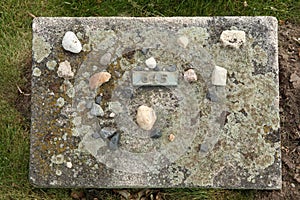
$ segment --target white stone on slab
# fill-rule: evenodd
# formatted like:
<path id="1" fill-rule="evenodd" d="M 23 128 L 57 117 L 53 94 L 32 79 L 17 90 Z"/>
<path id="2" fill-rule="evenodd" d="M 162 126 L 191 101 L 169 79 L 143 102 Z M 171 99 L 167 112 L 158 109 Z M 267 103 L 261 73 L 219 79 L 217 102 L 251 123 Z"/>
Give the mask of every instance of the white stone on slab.
<path id="1" fill-rule="evenodd" d="M 145 62 L 145 63 L 147 66 L 148 67 L 151 69 L 155 68 L 157 64 L 155 59 L 153 58 L 155 57 L 152 57 L 148 58 Z"/>
<path id="2" fill-rule="evenodd" d="M 189 40 L 186 36 L 182 36 L 178 38 L 177 41 L 177 42 L 181 47 L 186 48 L 189 42 Z"/>
<path id="3" fill-rule="evenodd" d="M 137 117 L 136 115 L 138 125 L 143 129 L 146 130 L 151 130 L 157 118 L 154 110 L 152 108 L 143 105 L 139 107 L 137 111 Z"/>
<path id="4" fill-rule="evenodd" d="M 77 37 L 74 32 L 70 31 L 67 31 L 64 36 L 62 41 L 62 45 L 64 49 L 73 53 L 78 53 L 82 50 L 82 46 L 81 43 Z"/>
<path id="5" fill-rule="evenodd" d="M 236 30 L 226 30 L 224 31 L 223 31 L 220 37 L 220 39 L 225 47 L 226 46 L 232 47 L 237 49 L 246 42 L 246 36 L 244 31 Z"/>
<path id="6" fill-rule="evenodd" d="M 212 73 L 212 79 L 211 77 L 212 83 L 213 85 L 220 86 L 226 86 L 227 72 L 228 71 L 224 68 L 217 66 L 216 65 Z"/>
<path id="7" fill-rule="evenodd" d="M 68 78 L 72 78 L 74 76 L 74 72 L 72 72 L 72 69 L 70 63 L 71 62 L 65 61 L 60 63 L 58 68 L 57 73 L 59 77 Z"/>

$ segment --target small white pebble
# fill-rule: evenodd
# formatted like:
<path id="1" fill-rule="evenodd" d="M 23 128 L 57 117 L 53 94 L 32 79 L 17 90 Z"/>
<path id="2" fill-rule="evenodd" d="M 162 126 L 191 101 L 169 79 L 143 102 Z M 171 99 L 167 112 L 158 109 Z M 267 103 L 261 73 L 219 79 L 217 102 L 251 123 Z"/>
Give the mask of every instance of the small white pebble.
<path id="1" fill-rule="evenodd" d="M 147 66 L 148 67 L 151 69 L 155 68 L 157 64 L 155 59 L 153 58 L 155 57 L 151 57 L 145 61 L 145 63 Z"/>
<path id="2" fill-rule="evenodd" d="M 62 40 L 62 45 L 64 49 L 73 53 L 78 53 L 82 50 L 82 46 L 80 42 L 74 32 L 70 31 L 67 31 L 64 36 Z"/>
<path id="3" fill-rule="evenodd" d="M 33 76 L 39 77 L 41 74 L 41 70 L 40 69 L 36 67 L 36 68 L 33 69 Z"/>
<path id="4" fill-rule="evenodd" d="M 216 65 L 212 73 L 212 79 L 211 77 L 212 83 L 213 85 L 222 86 L 226 86 L 227 72 L 228 71 L 224 68 L 217 66 Z"/>

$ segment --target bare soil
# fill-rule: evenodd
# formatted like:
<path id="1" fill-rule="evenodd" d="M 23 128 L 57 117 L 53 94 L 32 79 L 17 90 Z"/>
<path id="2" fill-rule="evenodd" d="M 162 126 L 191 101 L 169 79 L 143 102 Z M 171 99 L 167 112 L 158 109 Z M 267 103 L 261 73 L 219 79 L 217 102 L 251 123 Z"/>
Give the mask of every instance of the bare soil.
<path id="1" fill-rule="evenodd" d="M 280 107 L 281 129 L 282 151 L 282 179 L 283 181 L 282 190 L 276 191 L 255 191 L 255 199 L 266 200 L 275 200 L 279 199 L 296 200 L 300 199 L 300 24 L 293 24 L 286 21 L 280 21 L 278 38 L 279 40 L 279 56 L 280 78 Z M 70 195 L 75 199 L 101 199 L 104 195 L 99 193 L 110 193 L 119 196 L 126 196 L 134 200 L 136 196 L 145 197 L 144 199 L 151 199 L 150 196 L 156 196 L 156 199 L 164 199 L 158 190 L 146 190 L 145 195 L 136 195 L 142 191 L 140 190 L 109 190 L 111 191 L 91 189 L 80 191 L 80 195 L 74 195 L 74 190 Z M 24 82 L 20 89 L 21 91 L 15 102 L 16 107 L 23 115 L 26 121 L 25 126 L 29 127 L 30 117 L 30 96 L 25 94 L 30 94 L 31 82 L 31 59 L 27 59 L 25 68 L 22 75 Z"/>

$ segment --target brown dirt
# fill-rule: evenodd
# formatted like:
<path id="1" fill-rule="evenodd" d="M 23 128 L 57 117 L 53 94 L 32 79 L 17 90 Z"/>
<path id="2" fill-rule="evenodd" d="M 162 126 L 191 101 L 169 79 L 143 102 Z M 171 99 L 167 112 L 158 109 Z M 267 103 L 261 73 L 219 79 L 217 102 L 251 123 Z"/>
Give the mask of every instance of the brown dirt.
<path id="1" fill-rule="evenodd" d="M 21 84 L 23 85 L 17 85 L 19 92 L 14 104 L 17 110 L 23 115 L 24 123 L 25 128 L 29 128 L 30 130 L 31 112 L 31 86 L 31 70 L 32 60 L 31 56 L 29 56 L 21 63 L 24 63 L 21 74 Z"/>
<path id="2" fill-rule="evenodd" d="M 300 199 L 300 24 L 297 25 L 287 22 L 280 21 L 279 30 L 279 56 L 280 78 L 280 108 L 281 128 L 282 150 L 282 179 L 283 181 L 282 190 L 278 191 L 255 191 L 255 199 L 267 200 L 268 199 L 273 200 L 282 199 L 293 200 Z M 30 96 L 25 95 L 20 92 L 15 104 L 17 109 L 21 112 L 26 120 L 26 126 L 28 126 L 30 119 Z M 31 58 L 26 60 L 26 66 L 24 69 L 22 76 L 24 83 L 20 88 L 23 93 L 27 94 L 31 92 Z M 85 196 L 91 198 L 92 195 L 95 199 L 98 195 L 94 195 L 87 190 L 84 190 Z M 118 191 L 116 190 L 110 192 L 120 195 Z M 157 193 L 158 190 L 153 190 L 152 193 Z M 102 190 L 92 190 L 100 192 Z"/>

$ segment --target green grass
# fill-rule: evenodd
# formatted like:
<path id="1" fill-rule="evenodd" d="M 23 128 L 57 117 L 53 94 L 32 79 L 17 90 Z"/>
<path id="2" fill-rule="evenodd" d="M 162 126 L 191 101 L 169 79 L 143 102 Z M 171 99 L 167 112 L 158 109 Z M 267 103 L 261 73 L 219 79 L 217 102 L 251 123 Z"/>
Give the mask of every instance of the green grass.
<path id="1" fill-rule="evenodd" d="M 38 16 L 193 16 L 252 15 L 271 15 L 276 17 L 281 20 L 300 21 L 300 4 L 298 0 L 248 0 L 248 6 L 244 6 L 244 1 L 236 0 L 180 0 L 157 0 L 153 1 L 139 0 L 93 0 L 1 0 L 0 5 L 0 123 L 0 199 L 71 199 L 70 194 L 72 189 L 36 189 L 31 186 L 28 181 L 29 135 L 30 123 L 16 110 L 16 104 L 22 104 L 22 101 L 16 102 L 18 95 L 17 84 L 26 92 L 25 84 L 28 80 L 21 76 L 25 68 L 30 68 L 31 46 L 31 23 L 32 19 L 31 14 Z M 254 191 L 209 190 L 189 189 L 166 189 L 161 192 L 169 199 L 221 199 L 253 199 Z M 115 199 L 109 192 L 104 191 L 100 194 L 106 199 Z"/>

